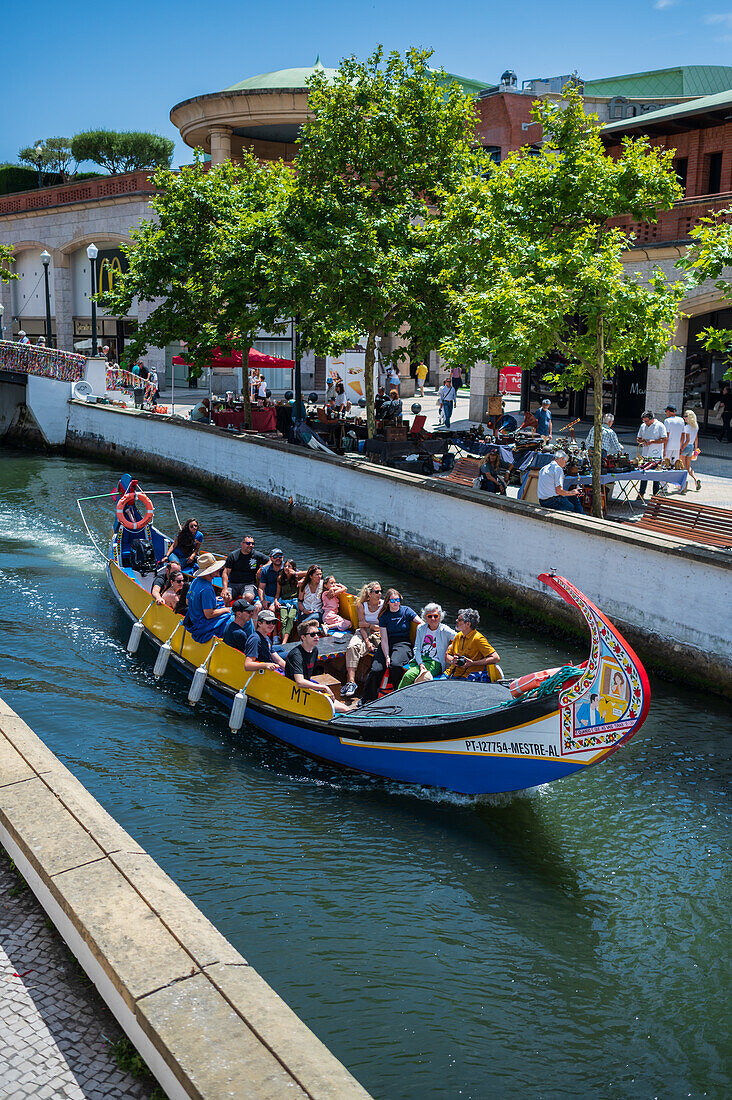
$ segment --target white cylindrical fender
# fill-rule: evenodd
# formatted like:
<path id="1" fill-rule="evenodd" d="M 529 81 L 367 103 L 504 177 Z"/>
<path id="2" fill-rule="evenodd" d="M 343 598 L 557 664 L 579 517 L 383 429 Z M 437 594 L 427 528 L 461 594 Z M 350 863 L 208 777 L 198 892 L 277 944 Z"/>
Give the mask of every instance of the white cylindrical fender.
<path id="1" fill-rule="evenodd" d="M 208 673 L 207 667 L 203 665 L 197 668 L 194 674 L 191 686 L 188 695 L 188 700 L 191 705 L 194 705 L 200 701 Z"/>
<path id="2" fill-rule="evenodd" d="M 127 645 L 127 650 L 129 654 L 134 654 L 137 652 L 144 628 L 141 620 L 137 620 L 133 625 Z"/>
<path id="3" fill-rule="evenodd" d="M 241 689 L 234 698 L 229 721 L 229 727 L 232 732 L 236 732 L 241 728 L 246 710 L 247 701 L 247 697 L 244 689 Z"/>
<path id="4" fill-rule="evenodd" d="M 153 671 L 155 678 L 160 679 L 165 673 L 172 649 L 170 642 L 168 641 L 161 646 L 157 656 Z"/>

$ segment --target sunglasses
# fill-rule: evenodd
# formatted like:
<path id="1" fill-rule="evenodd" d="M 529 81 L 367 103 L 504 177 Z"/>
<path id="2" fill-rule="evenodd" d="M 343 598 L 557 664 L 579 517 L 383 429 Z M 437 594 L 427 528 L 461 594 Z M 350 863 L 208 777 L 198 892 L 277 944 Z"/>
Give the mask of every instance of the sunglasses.
<path id="1" fill-rule="evenodd" d="M 401 601 L 400 597 L 392 597 L 389 599 L 389 603 L 400 603 Z"/>
<path id="2" fill-rule="evenodd" d="M 316 631 L 311 631 L 306 633 L 305 633 L 301 636 L 306 637 L 318 637 L 318 632 Z"/>
<path id="3" fill-rule="evenodd" d="M 182 578 L 174 578 L 172 582 L 174 584 L 183 584 L 185 580 L 181 577 Z"/>
<path id="4" fill-rule="evenodd" d="M 431 613 L 427 613 L 425 618 L 439 618 L 439 613 L 435 612 Z"/>

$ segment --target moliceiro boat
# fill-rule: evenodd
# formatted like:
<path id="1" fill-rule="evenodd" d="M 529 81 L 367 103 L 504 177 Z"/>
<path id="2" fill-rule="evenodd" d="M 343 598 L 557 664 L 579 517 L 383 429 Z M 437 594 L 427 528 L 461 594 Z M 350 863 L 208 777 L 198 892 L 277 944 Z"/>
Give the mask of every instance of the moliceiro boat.
<path id="1" fill-rule="evenodd" d="M 107 552 L 94 542 L 105 558 L 111 592 L 134 624 L 128 648 L 134 651 L 143 635 L 157 651 L 155 675 L 162 675 L 169 661 L 192 682 L 188 699 L 195 703 L 205 689 L 227 713 L 233 733 L 241 737 L 248 724 L 308 755 L 363 774 L 469 794 L 515 792 L 560 779 L 603 761 L 631 738 L 644 722 L 651 701 L 647 676 L 635 653 L 605 615 L 564 577 L 543 573 L 539 579 L 583 615 L 590 632 L 590 656 L 582 666 L 538 671 L 508 682 L 480 683 L 445 678 L 399 689 L 348 713 L 335 714 L 328 696 L 304 689 L 274 670 L 247 671 L 244 654 L 216 639 L 203 645 L 193 639 L 178 614 L 150 599 L 154 567 L 167 551 L 172 540 L 154 525 L 152 502 L 126 474 L 111 495 L 118 505 Z M 343 648 L 326 639 L 321 649 L 329 650 L 322 679 L 338 691 Z M 356 625 L 353 596 L 342 594 L 341 613 Z M 173 505 L 172 493 L 162 493 Z"/>

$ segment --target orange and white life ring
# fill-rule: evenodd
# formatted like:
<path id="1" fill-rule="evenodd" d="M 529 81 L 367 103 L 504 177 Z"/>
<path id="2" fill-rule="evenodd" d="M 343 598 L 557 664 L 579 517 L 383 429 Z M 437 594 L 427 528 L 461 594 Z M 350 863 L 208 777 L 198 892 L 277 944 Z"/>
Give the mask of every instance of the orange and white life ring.
<path id="1" fill-rule="evenodd" d="M 508 685 L 510 691 L 515 699 L 539 686 L 543 682 L 555 673 L 559 671 L 559 667 L 550 669 L 543 670 L 512 680 Z"/>
<path id="2" fill-rule="evenodd" d="M 127 493 L 119 499 L 116 508 L 116 515 L 119 522 L 126 529 L 132 531 L 139 531 L 149 525 L 153 519 L 154 511 L 153 505 L 149 497 L 141 491 L 137 490 Z M 134 520 L 125 515 L 125 508 L 131 504 L 136 506 L 138 511 L 145 510 L 140 520 Z"/>

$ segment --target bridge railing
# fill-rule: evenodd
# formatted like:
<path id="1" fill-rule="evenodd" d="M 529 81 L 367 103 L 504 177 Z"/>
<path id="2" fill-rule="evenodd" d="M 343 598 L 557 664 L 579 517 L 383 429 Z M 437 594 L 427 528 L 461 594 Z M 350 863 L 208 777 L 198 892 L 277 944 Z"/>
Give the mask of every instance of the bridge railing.
<path id="1" fill-rule="evenodd" d="M 77 382 L 85 377 L 86 359 L 84 355 L 10 341 L 0 341 L 0 369 L 44 377 L 66 382 Z"/>

